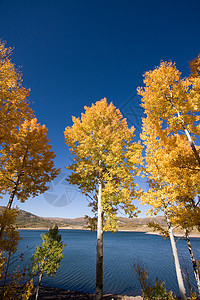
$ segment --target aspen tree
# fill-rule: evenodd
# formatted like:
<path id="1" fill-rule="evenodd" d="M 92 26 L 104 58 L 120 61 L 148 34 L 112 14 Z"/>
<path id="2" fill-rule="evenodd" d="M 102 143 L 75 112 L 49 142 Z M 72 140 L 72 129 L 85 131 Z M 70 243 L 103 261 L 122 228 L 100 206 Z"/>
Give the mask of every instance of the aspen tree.
<path id="1" fill-rule="evenodd" d="M 0 41 L 0 144 L 10 140 L 11 136 L 10 133 L 16 130 L 16 128 L 22 121 L 26 119 L 35 116 L 29 105 L 27 98 L 29 95 L 30 90 L 23 87 L 22 83 L 22 75 L 19 70 L 17 70 L 15 66 L 11 60 L 12 49 L 6 47 L 4 42 Z"/>
<path id="2" fill-rule="evenodd" d="M 158 134 L 161 134 L 160 130 L 164 130 L 165 126 L 168 130 L 168 134 L 179 133 L 182 129 L 186 135 L 195 157 L 200 167 L 200 157 L 198 152 L 194 143 L 195 136 L 200 135 L 200 126 L 198 122 L 200 119 L 199 110 L 200 112 L 200 78 L 199 73 L 194 70 L 198 70 L 198 65 L 199 59 L 196 63 L 191 63 L 191 76 L 182 80 L 180 71 L 176 67 L 175 63 L 169 62 L 161 62 L 160 66 L 155 68 L 153 71 L 149 71 L 144 74 L 144 80 L 145 88 L 138 87 L 138 94 L 142 96 L 142 105 L 149 119 L 156 127 Z"/>
<path id="3" fill-rule="evenodd" d="M 146 141 L 147 149 L 147 164 L 150 187 L 150 197 L 149 202 L 157 212 L 162 206 L 162 202 L 160 197 L 161 193 L 155 190 L 160 186 L 165 199 L 165 203 L 169 209 L 167 212 L 168 218 L 171 224 L 170 216 L 174 211 L 176 206 L 186 208 L 200 192 L 199 180 L 200 172 L 200 156 L 199 147 L 195 146 L 194 142 L 196 137 L 200 135 L 200 126 L 198 122 L 200 119 L 199 113 L 200 109 L 200 67 L 200 56 L 190 63 L 191 75 L 187 78 L 181 78 L 181 73 L 177 70 L 176 65 L 171 62 L 161 62 L 160 66 L 144 74 L 144 88 L 138 88 L 138 94 L 142 96 L 142 105 L 147 116 L 144 121 L 143 132 L 143 137 Z M 158 184 L 157 172 L 158 170 L 162 185 Z M 192 151 L 189 149 L 187 141 L 182 134 L 184 133 L 187 138 Z M 157 171 L 155 172 L 156 165 Z"/>
<path id="4" fill-rule="evenodd" d="M 4 194 L 8 193 L 10 196 L 7 208 L 11 208 L 15 195 L 22 203 L 31 196 L 33 197 L 48 190 L 46 183 L 55 178 L 60 171 L 54 167 L 54 161 L 55 155 L 53 151 L 51 151 L 51 146 L 47 137 L 47 129 L 44 125 L 42 126 L 38 123 L 36 118 L 29 120 L 25 120 L 18 128 L 9 142 L 3 144 L 0 151 L 0 191 Z"/>
<path id="5" fill-rule="evenodd" d="M 82 113 L 81 118 L 72 117 L 73 125 L 65 129 L 65 140 L 74 159 L 74 163 L 66 168 L 72 172 L 68 179 L 69 183 L 77 185 L 83 194 L 90 197 L 92 210 L 97 218 L 97 251 L 96 274 L 96 299 L 102 299 L 103 295 L 103 231 L 106 230 L 116 231 L 117 212 L 119 208 L 123 209 L 130 217 L 136 216 L 136 208 L 132 202 L 137 197 L 139 192 L 136 189 L 136 185 L 134 181 L 134 176 L 139 174 L 139 169 L 135 166 L 141 163 L 141 144 L 133 142 L 134 134 L 134 128 L 129 129 L 126 121 L 122 116 L 120 112 L 112 103 L 108 104 L 105 98 L 91 105 L 91 107 L 85 107 L 85 113 Z"/>
<path id="6" fill-rule="evenodd" d="M 198 293 L 200 294 L 200 278 L 197 263 L 194 256 L 190 239 L 190 233 L 193 228 L 200 230 L 200 187 L 199 183 L 200 177 L 200 169 L 196 160 L 189 146 L 185 145 L 185 141 L 179 138 L 178 143 L 174 143 L 175 147 L 170 149 L 173 149 L 169 158 L 165 160 L 166 169 L 168 174 L 169 169 L 173 170 L 174 177 L 168 178 L 168 179 L 173 185 L 175 189 L 179 190 L 177 198 L 179 204 L 173 207 L 170 218 L 173 224 L 184 230 L 185 234 L 185 238 L 187 243 L 191 261 L 198 289 Z M 196 151 L 199 151 L 198 147 Z"/>
<path id="7" fill-rule="evenodd" d="M 173 254 L 177 278 L 179 287 L 180 295 L 182 300 L 186 300 L 186 291 L 185 289 L 177 251 L 173 233 L 173 229 L 170 217 L 171 210 L 176 202 L 176 198 L 177 192 L 172 185 L 166 181 L 166 170 L 162 163 L 165 159 L 166 156 L 162 141 L 156 134 L 155 126 L 151 124 L 147 118 L 143 120 L 143 132 L 141 137 L 146 147 L 146 154 L 145 158 L 146 162 L 145 167 L 146 169 L 147 181 L 149 185 L 148 191 L 143 193 L 140 199 L 142 204 L 147 204 L 151 205 L 150 214 L 155 213 L 156 215 L 159 211 L 163 211 L 166 219 Z"/>
<path id="8" fill-rule="evenodd" d="M 12 48 L 6 48 L 5 43 L 0 41 L 0 194 L 10 194 L 9 202 L 6 208 L 10 209 L 15 195 L 22 202 L 31 196 L 35 196 L 46 191 L 47 189 L 46 183 L 56 177 L 59 172 L 54 166 L 53 160 L 55 155 L 47 138 L 47 128 L 38 124 L 33 112 L 29 106 L 27 98 L 30 91 L 22 86 L 22 74 L 15 67 L 11 60 Z"/>
<path id="9" fill-rule="evenodd" d="M 195 227 L 199 229 L 200 231 L 200 208 L 198 204 L 194 200 L 188 199 L 188 203 L 181 207 L 175 207 L 171 216 L 172 223 L 179 226 L 179 228 L 183 229 L 185 234 L 185 238 L 187 243 L 191 261 L 194 273 L 194 276 L 197 284 L 198 292 L 199 296 L 200 294 L 200 274 L 198 268 L 198 264 L 195 258 L 192 247 L 190 239 L 190 231 Z"/>

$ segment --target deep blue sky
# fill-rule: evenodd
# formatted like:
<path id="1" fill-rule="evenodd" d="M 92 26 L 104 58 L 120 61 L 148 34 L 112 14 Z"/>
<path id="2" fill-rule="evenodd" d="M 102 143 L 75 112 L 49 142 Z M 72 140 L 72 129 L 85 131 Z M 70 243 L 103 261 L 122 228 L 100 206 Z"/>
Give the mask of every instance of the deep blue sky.
<path id="1" fill-rule="evenodd" d="M 57 156 L 55 165 L 62 168 L 63 178 L 67 175 L 64 167 L 70 162 L 70 157 L 64 141 L 63 131 L 66 126 L 72 125 L 71 115 L 78 117 L 84 110 L 84 105 L 88 106 L 104 97 L 113 102 L 129 120 L 133 124 L 137 125 L 137 134 L 139 134 L 140 122 L 138 118 L 142 113 L 137 98 L 127 101 L 135 92 L 138 85 L 142 85 L 142 76 L 145 71 L 153 68 L 159 64 L 161 60 L 170 60 L 175 61 L 179 70 L 183 72 L 183 76 L 188 76 L 188 62 L 195 58 L 200 52 L 200 0 L 184 0 L 156 1 L 143 0 L 137 1 L 129 0 L 0 0 L 0 38 L 7 42 L 7 46 L 14 47 L 13 60 L 17 66 L 21 66 L 25 86 L 31 88 L 30 101 L 40 123 L 46 125 L 49 130 L 49 137 Z M 21 208 L 41 216 L 77 217 L 89 213 L 86 200 L 75 190 L 71 190 L 58 178 L 52 187 L 48 195 L 30 199 L 24 204 L 15 203 Z M 5 199 L 1 204 L 6 204 Z"/>

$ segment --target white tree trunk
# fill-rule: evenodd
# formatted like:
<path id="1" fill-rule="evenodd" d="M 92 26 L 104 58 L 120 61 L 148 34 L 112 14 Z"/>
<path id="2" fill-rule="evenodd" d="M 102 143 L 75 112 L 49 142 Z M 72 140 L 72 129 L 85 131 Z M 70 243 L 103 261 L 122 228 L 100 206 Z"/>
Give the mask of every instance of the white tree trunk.
<path id="1" fill-rule="evenodd" d="M 187 300 L 186 296 L 186 292 L 183 279 L 181 270 L 179 260 L 178 254 L 174 237 L 173 232 L 173 227 L 172 229 L 171 224 L 166 214 L 165 215 L 167 222 L 169 233 L 170 240 L 172 248 L 172 250 L 174 258 L 176 272 L 178 283 L 181 300 Z"/>
<path id="2" fill-rule="evenodd" d="M 178 117 L 179 118 L 182 125 L 183 130 L 184 130 L 188 140 L 193 152 L 195 157 L 198 162 L 198 163 L 200 167 L 200 158 L 198 152 L 196 148 L 189 132 L 187 129 L 185 124 L 179 111 L 174 104 L 172 98 L 172 94 L 171 96 L 170 103 L 177 113 Z"/>
<path id="3" fill-rule="evenodd" d="M 187 137 L 190 145 L 193 151 L 195 157 L 198 162 L 198 163 L 200 167 L 200 158 L 196 148 L 193 141 L 192 140 L 192 139 L 188 130 L 184 127 L 184 130 Z"/>
<path id="4" fill-rule="evenodd" d="M 198 292 L 200 296 L 200 275 L 198 269 L 197 263 L 194 257 L 194 256 L 190 240 L 188 231 L 189 230 L 185 229 L 185 233 L 186 239 L 188 245 L 188 249 L 190 254 L 191 261 L 193 266 L 194 274 L 196 281 L 198 289 Z"/>
<path id="5" fill-rule="evenodd" d="M 103 223 L 103 215 L 101 199 L 101 191 L 102 185 L 101 187 L 101 182 L 99 181 L 98 200 L 98 214 L 97 233 L 97 250 L 96 269 L 96 300 L 101 300 L 103 297 Z"/>
<path id="6" fill-rule="evenodd" d="M 36 294 L 35 299 L 36 300 L 38 299 L 39 291 L 39 289 L 43 275 L 44 274 L 40 273 L 37 286 L 36 290 Z"/>

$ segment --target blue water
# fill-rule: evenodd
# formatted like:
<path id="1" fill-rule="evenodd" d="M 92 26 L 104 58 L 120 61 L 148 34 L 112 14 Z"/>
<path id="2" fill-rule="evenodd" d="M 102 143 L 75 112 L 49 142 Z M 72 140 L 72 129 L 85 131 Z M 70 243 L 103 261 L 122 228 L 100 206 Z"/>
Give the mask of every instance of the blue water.
<path id="1" fill-rule="evenodd" d="M 120 232 L 114 233 L 106 232 L 104 235 L 104 293 L 123 294 L 135 296 L 141 294 L 141 289 L 133 269 L 133 265 L 141 263 L 149 269 L 150 278 L 154 282 L 157 277 L 166 283 L 167 291 L 171 290 L 178 295 L 178 289 L 170 242 L 157 235 L 148 235 L 144 233 L 136 232 Z M 79 230 L 60 230 L 63 242 L 67 245 L 64 251 L 64 257 L 55 277 L 44 277 L 42 283 L 44 285 L 91 293 L 95 293 L 96 244 L 96 233 L 94 232 Z M 28 265 L 32 254 L 36 245 L 40 245 L 42 241 L 40 235 L 46 231 L 32 230 L 21 230 L 20 234 L 23 239 L 19 244 L 18 251 L 25 253 L 24 265 Z M 195 288 L 195 282 L 186 242 L 182 240 L 178 240 L 177 246 L 181 265 L 183 269 L 187 268 L 191 278 L 191 283 Z M 191 238 L 192 247 L 196 258 L 199 259 L 200 239 L 196 238 Z"/>

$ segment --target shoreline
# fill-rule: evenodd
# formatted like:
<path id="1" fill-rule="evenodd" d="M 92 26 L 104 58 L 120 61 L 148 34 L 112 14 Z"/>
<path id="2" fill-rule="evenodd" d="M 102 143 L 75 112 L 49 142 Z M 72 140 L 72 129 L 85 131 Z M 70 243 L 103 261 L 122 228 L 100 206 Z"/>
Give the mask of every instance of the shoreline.
<path id="1" fill-rule="evenodd" d="M 90 300 L 95 300 L 95 294 L 83 293 L 85 292 L 67 290 L 59 288 L 51 287 L 44 286 L 42 285 L 39 290 L 38 300 L 39 299 L 49 300 L 52 299 L 70 299 L 85 300 L 89 299 Z M 142 296 L 128 296 L 124 295 L 108 294 L 104 294 L 102 299 L 111 300 L 138 300 L 143 300 Z M 35 286 L 32 294 L 29 299 L 31 300 L 35 299 L 35 293 L 36 289 Z"/>
<path id="2" fill-rule="evenodd" d="M 116 232 L 142 232 L 149 235 L 161 235 L 157 232 L 145 231 L 134 230 L 128 229 L 126 230 L 119 230 Z M 19 230 L 39 230 L 37 231 L 45 230 L 49 231 L 49 228 L 44 227 L 34 228 L 29 227 L 25 228 L 16 228 Z M 90 231 L 90 229 L 78 228 L 61 227 L 60 226 L 59 230 L 75 230 Z M 188 236 L 190 236 L 190 238 L 200 238 L 200 233 L 192 233 Z M 175 232 L 174 235 L 176 237 L 184 237 L 184 233 Z"/>
<path id="3" fill-rule="evenodd" d="M 191 238 L 200 238 L 200 232 L 199 234 L 197 233 L 192 233 L 188 236 Z M 177 237 L 184 237 L 184 233 L 176 233 L 175 231 L 174 236 Z M 161 235 L 157 232 L 145 232 L 145 234 L 152 235 Z"/>
<path id="4" fill-rule="evenodd" d="M 40 227 L 36 228 L 28 227 L 24 227 L 20 228 L 16 228 L 19 230 L 49 230 L 49 227 Z M 57 229 L 62 230 L 76 230 L 91 231 L 88 229 L 82 228 L 78 228 L 64 227 L 60 227 Z"/>

